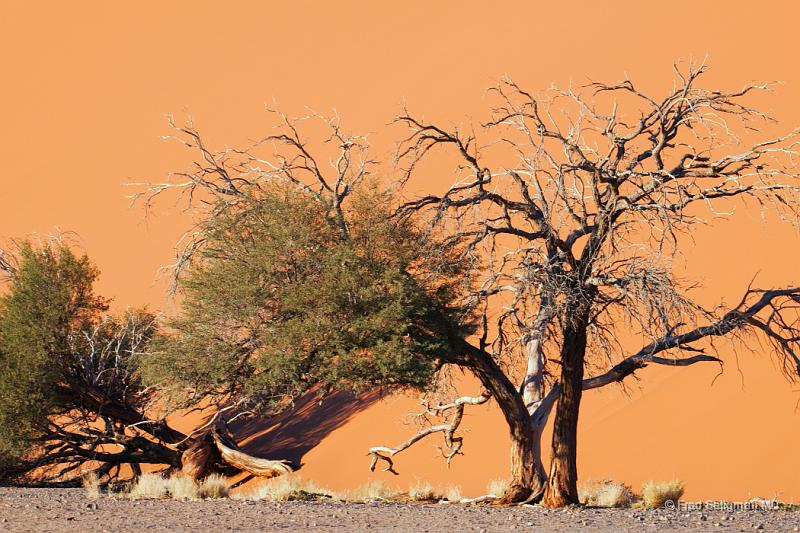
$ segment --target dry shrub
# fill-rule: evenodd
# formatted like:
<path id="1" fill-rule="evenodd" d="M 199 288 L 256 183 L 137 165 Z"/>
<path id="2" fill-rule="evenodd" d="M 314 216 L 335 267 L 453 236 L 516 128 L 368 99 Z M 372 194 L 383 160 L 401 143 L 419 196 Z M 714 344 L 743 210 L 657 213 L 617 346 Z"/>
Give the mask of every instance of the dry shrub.
<path id="1" fill-rule="evenodd" d="M 82 485 L 87 496 L 91 498 L 98 498 L 100 495 L 100 481 L 98 476 L 95 471 L 91 471 L 82 475 Z"/>
<path id="2" fill-rule="evenodd" d="M 629 507 L 637 499 L 629 486 L 622 483 L 615 482 L 607 480 L 597 482 L 590 482 L 586 484 L 579 489 L 579 500 L 585 505 L 597 507 L 605 507 L 612 508 Z"/>
<path id="3" fill-rule="evenodd" d="M 418 482 L 408 488 L 408 496 L 411 501 L 437 501 L 442 499 L 442 495 L 435 490 L 432 485 L 426 482 Z"/>
<path id="4" fill-rule="evenodd" d="M 486 490 L 488 495 L 498 498 L 505 493 L 509 486 L 509 480 L 505 479 L 495 479 L 488 483 Z"/>
<path id="5" fill-rule="evenodd" d="M 248 492 L 239 493 L 235 497 L 236 499 L 253 500 L 283 501 L 306 500 L 312 500 L 322 498 L 331 498 L 335 495 L 328 490 L 323 489 L 295 474 L 288 474 L 269 479 L 252 490 Z"/>
<path id="6" fill-rule="evenodd" d="M 352 501 L 361 501 L 388 500 L 396 498 L 398 495 L 397 491 L 390 488 L 381 480 L 373 480 L 346 494 L 346 499 Z"/>
<path id="7" fill-rule="evenodd" d="M 675 478 L 674 480 L 659 482 L 649 481 L 643 484 L 642 489 L 642 497 L 645 506 L 649 508 L 662 508 L 665 502 L 670 501 L 677 503 L 684 492 L 684 482 Z"/>
<path id="8" fill-rule="evenodd" d="M 148 473 L 140 476 L 128 491 L 127 496 L 132 499 L 157 499 L 166 497 L 168 492 L 168 480 L 158 474 Z"/>

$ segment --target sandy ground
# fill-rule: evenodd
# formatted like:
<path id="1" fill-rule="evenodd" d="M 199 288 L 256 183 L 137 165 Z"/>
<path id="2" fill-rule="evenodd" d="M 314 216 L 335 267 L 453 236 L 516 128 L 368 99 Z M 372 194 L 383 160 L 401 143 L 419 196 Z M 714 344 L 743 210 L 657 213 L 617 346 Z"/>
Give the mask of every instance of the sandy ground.
<path id="1" fill-rule="evenodd" d="M 165 501 L 133 501 L 105 497 L 90 499 L 79 489 L 22 489 L 0 488 L 0 531 L 207 531 L 408 531 L 423 532 L 446 531 L 622 531 L 800 531 L 800 513 L 781 511 L 696 511 L 688 512 L 661 510 L 650 511 L 626 509 L 613 510 L 595 509 L 551 511 L 537 507 L 496 508 L 485 506 L 471 506 L 373 503 L 359 504 L 328 502 L 290 502 L 276 503 L 224 500 L 193 502 Z"/>

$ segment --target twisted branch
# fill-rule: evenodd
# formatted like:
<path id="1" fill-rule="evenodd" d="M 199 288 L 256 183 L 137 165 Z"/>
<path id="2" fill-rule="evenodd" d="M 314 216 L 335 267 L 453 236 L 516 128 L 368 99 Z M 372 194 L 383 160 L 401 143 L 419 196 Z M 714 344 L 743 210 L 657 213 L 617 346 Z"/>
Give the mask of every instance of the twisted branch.
<path id="1" fill-rule="evenodd" d="M 452 417 L 445 423 L 424 428 L 407 440 L 395 447 L 378 446 L 370 448 L 368 455 L 372 456 L 370 470 L 374 471 L 379 461 L 384 461 L 387 465 L 384 470 L 397 475 L 392 458 L 397 454 L 409 448 L 419 441 L 430 435 L 441 432 L 444 436 L 445 449 L 439 448 L 449 467 L 451 460 L 460 453 L 464 438 L 455 435 L 463 419 L 465 405 L 478 405 L 486 403 L 490 397 L 489 393 L 485 391 L 476 397 L 463 396 L 447 404 L 438 404 L 432 407 L 426 401 L 422 401 L 424 409 L 422 415 L 440 416 L 452 410 Z"/>

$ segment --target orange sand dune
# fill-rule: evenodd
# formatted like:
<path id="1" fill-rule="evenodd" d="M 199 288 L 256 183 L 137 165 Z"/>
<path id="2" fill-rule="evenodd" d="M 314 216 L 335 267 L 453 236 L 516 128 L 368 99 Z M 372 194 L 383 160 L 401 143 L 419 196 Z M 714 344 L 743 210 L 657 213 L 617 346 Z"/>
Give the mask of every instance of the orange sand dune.
<path id="1" fill-rule="evenodd" d="M 166 310 L 162 284 L 153 281 L 158 266 L 169 261 L 176 238 L 189 226 L 186 217 L 167 200 L 146 223 L 140 209 L 129 209 L 124 183 L 160 179 L 188 162 L 186 153 L 159 137 L 168 133 L 164 113 L 191 113 L 213 143 L 237 144 L 266 130 L 262 104 L 275 100 L 288 112 L 300 112 L 305 104 L 320 110 L 336 108 L 354 130 L 372 132 L 377 156 L 388 156 L 392 136 L 383 127 L 403 100 L 429 117 L 457 120 L 484 116 L 486 87 L 506 72 L 530 88 L 622 77 L 626 72 L 645 88 L 659 92 L 670 85 L 673 59 L 708 56 L 713 70 L 707 81 L 731 87 L 753 80 L 784 80 L 774 96 L 758 100 L 789 128 L 800 124 L 800 72 L 797 68 L 797 27 L 800 3 L 775 1 L 718 3 L 680 0 L 656 5 L 638 1 L 503 3 L 256 2 L 74 3 L 9 0 L 0 6 L 0 63 L 4 80 L 0 89 L 0 149 L 1 157 L 0 238 L 72 229 L 103 271 L 99 291 L 114 296 L 117 307 L 146 304 Z M 726 350 L 727 370 L 713 383 L 718 367 L 644 370 L 625 396 L 617 388 L 587 394 L 580 427 L 579 466 L 583 479 L 611 477 L 637 484 L 647 478 L 681 477 L 688 482 L 688 497 L 741 499 L 756 495 L 800 500 L 800 417 L 795 409 L 798 396 L 774 370 L 768 353 L 740 357 L 741 376 L 732 355 Z M 480 493 L 488 480 L 505 475 L 508 444 L 499 414 L 491 405 L 472 409 L 467 417 L 465 454 L 447 471 L 433 443 L 424 443 L 398 458 L 399 477 L 368 471 L 367 447 L 401 441 L 414 429 L 399 421 L 416 407 L 413 399 L 396 397 L 374 403 L 320 433 L 301 451 L 305 475 L 333 488 L 345 488 L 377 476 L 405 486 L 417 478 L 462 486 L 468 495 Z M 759 285 L 799 283 L 800 239 L 785 227 L 742 211 L 731 221 L 697 232 L 695 244 L 686 250 L 688 274 L 704 278 L 703 302 L 734 301 L 757 271 Z M 444 186 L 452 179 L 443 173 L 431 178 L 430 189 Z"/>

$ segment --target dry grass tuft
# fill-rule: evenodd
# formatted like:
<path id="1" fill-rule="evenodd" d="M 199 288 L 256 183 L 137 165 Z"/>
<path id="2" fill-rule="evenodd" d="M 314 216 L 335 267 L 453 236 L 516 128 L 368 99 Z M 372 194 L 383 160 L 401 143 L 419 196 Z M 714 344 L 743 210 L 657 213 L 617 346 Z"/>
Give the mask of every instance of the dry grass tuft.
<path id="1" fill-rule="evenodd" d="M 505 479 L 495 479 L 488 483 L 486 490 L 488 495 L 498 498 L 505 493 L 509 486 L 509 480 Z"/>
<path id="2" fill-rule="evenodd" d="M 141 476 L 131 487 L 125 496 L 131 499 L 155 499 L 170 498 L 180 500 L 196 500 L 212 498 L 223 498 L 228 496 L 229 488 L 225 478 L 219 475 L 212 475 L 199 482 L 187 476 L 180 474 L 176 474 L 167 479 L 160 475 L 149 473 Z"/>
<path id="3" fill-rule="evenodd" d="M 132 499 L 156 499 L 165 498 L 168 493 L 168 480 L 158 474 L 148 473 L 140 476 L 136 482 L 131 487 L 126 496 Z"/>
<path id="4" fill-rule="evenodd" d="M 446 489 L 445 494 L 445 498 L 450 502 L 456 503 L 460 502 L 463 498 L 460 487 L 452 485 Z"/>
<path id="5" fill-rule="evenodd" d="M 628 507 L 637 499 L 630 487 L 624 484 L 606 480 L 597 482 L 590 482 L 579 488 L 579 500 L 585 505 L 597 507 L 619 508 Z"/>
<path id="6" fill-rule="evenodd" d="M 408 488 L 408 500 L 421 502 L 422 501 L 436 501 L 440 500 L 444 497 L 436 491 L 430 483 L 418 482 Z"/>
<path id="7" fill-rule="evenodd" d="M 82 475 L 82 485 L 86 494 L 90 498 L 96 498 L 100 497 L 101 493 L 100 488 L 100 481 L 98 476 L 95 471 L 91 471 Z"/>
<path id="8" fill-rule="evenodd" d="M 649 508 L 658 508 L 663 507 L 665 502 L 670 501 L 677 503 L 684 492 L 684 482 L 675 478 L 674 480 L 659 482 L 649 481 L 643 484 L 642 489 L 642 496 L 644 505 Z"/>
<path id="9" fill-rule="evenodd" d="M 303 500 L 313 500 L 323 498 L 332 498 L 336 496 L 329 491 L 321 488 L 295 474 L 288 474 L 269 479 L 249 492 L 236 494 L 233 498 L 247 500 L 288 501 Z"/>
<path id="10" fill-rule="evenodd" d="M 228 497 L 229 493 L 229 486 L 225 477 L 218 474 L 212 474 L 202 481 L 199 486 L 199 496 L 203 499 L 218 499 Z"/>
<path id="11" fill-rule="evenodd" d="M 374 480 L 365 484 L 346 494 L 346 499 L 350 501 L 361 501 L 388 500 L 395 499 L 399 496 L 398 492 L 388 487 L 383 481 L 378 480 Z"/>
<path id="12" fill-rule="evenodd" d="M 184 475 L 176 474 L 166 480 L 166 485 L 168 496 L 174 499 L 181 500 L 200 500 L 200 492 L 198 483 L 193 479 Z"/>

